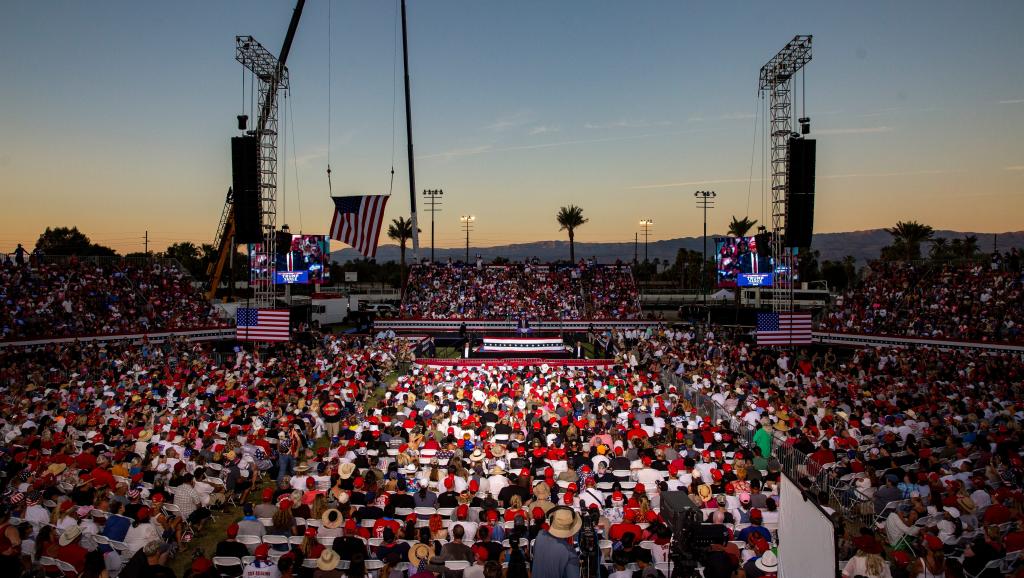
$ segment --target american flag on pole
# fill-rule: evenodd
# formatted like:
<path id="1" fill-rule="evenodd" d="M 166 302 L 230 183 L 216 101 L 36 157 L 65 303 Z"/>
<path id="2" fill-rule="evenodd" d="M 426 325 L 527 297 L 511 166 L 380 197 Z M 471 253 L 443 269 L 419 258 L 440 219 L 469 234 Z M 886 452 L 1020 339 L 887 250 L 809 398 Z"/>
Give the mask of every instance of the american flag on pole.
<path id="1" fill-rule="evenodd" d="M 758 313 L 757 318 L 756 341 L 757 345 L 798 345 L 811 343 L 812 334 L 811 313 Z"/>
<path id="2" fill-rule="evenodd" d="M 367 258 L 375 258 L 379 236 L 386 204 L 389 196 L 383 195 L 367 195 L 363 196 L 332 197 L 336 208 L 330 230 L 331 238 L 348 244 Z"/>
<path id="3" fill-rule="evenodd" d="M 246 341 L 288 341 L 290 337 L 289 323 L 290 319 L 290 311 L 286 309 L 268 309 L 246 308 L 239 307 L 236 313 L 236 339 Z"/>

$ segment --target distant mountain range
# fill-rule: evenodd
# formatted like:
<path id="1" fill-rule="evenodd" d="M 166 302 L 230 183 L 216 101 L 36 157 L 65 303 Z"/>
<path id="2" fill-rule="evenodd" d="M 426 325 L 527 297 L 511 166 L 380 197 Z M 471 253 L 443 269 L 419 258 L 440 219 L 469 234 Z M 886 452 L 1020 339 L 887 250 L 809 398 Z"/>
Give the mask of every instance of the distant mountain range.
<path id="1" fill-rule="evenodd" d="M 882 229 L 834 233 L 814 234 L 812 247 L 820 252 L 820 260 L 840 260 L 848 255 L 853 255 L 860 264 L 878 257 L 882 248 L 891 243 L 892 237 Z M 568 259 L 568 240 L 551 240 L 538 242 L 486 247 L 470 247 L 470 258 L 480 255 L 487 261 L 499 256 L 515 261 L 536 257 L 543 262 L 547 262 Z M 644 246 L 642 242 L 634 248 L 634 243 L 597 243 L 577 242 L 575 250 L 578 258 L 596 258 L 598 262 L 613 262 L 618 259 L 625 261 L 633 260 L 635 248 L 642 260 L 644 256 Z M 994 239 L 1000 251 L 1014 247 L 1024 250 L 1024 231 L 997 233 L 962 232 L 942 230 L 936 232 L 936 238 L 961 238 L 967 235 L 975 235 L 983 252 L 991 252 Z M 680 248 L 702 251 L 702 237 L 684 237 L 675 239 L 650 242 L 648 246 L 649 259 L 667 259 L 672 262 Z M 377 262 L 398 261 L 400 251 L 397 245 L 389 244 L 378 247 Z M 434 253 L 439 261 L 463 259 L 465 255 L 465 248 L 437 248 Z M 341 263 L 362 257 L 353 250 L 347 248 L 331 253 L 332 260 Z M 713 240 L 708 236 L 708 254 L 714 254 Z M 429 246 L 421 246 L 421 252 L 429 257 Z"/>

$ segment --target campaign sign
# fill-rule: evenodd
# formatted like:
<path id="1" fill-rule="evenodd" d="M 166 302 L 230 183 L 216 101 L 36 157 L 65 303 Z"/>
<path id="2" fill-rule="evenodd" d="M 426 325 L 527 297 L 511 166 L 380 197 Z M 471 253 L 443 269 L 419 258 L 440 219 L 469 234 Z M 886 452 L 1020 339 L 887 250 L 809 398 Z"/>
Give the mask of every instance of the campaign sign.
<path id="1" fill-rule="evenodd" d="M 309 274 L 309 270 L 300 270 L 296 271 L 275 271 L 275 284 L 305 284 L 309 282 L 308 278 Z"/>
<path id="2" fill-rule="evenodd" d="M 773 285 L 773 273 L 761 273 L 757 274 L 751 273 L 740 273 L 737 278 L 739 288 L 740 287 L 769 287 Z"/>

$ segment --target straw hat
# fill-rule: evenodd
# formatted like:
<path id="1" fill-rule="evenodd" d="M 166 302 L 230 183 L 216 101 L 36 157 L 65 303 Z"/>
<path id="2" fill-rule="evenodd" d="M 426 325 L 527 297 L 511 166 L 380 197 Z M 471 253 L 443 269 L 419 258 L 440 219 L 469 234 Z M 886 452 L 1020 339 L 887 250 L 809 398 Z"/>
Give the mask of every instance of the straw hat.
<path id="1" fill-rule="evenodd" d="M 470 457 L 470 461 L 477 463 L 484 459 L 484 453 L 478 448 L 471 453 Z"/>
<path id="2" fill-rule="evenodd" d="M 422 563 L 428 562 L 432 553 L 430 546 L 421 543 L 417 543 L 411 547 L 408 553 L 409 561 L 414 567 L 418 567 Z"/>
<path id="3" fill-rule="evenodd" d="M 328 572 L 334 570 L 339 565 L 340 557 L 338 553 L 332 549 L 328 549 L 324 549 L 316 563 L 318 569 Z"/>
<path id="4" fill-rule="evenodd" d="M 491 470 L 491 475 L 502 475 L 506 473 L 501 463 L 500 462 L 495 464 Z"/>
<path id="5" fill-rule="evenodd" d="M 356 469 L 355 463 L 348 462 L 340 465 L 338 471 L 340 478 L 344 479 L 348 479 L 352 476 Z"/>
<path id="6" fill-rule="evenodd" d="M 549 516 L 550 524 L 548 532 L 555 537 L 564 539 L 573 536 L 578 533 L 582 525 L 582 518 L 572 509 L 562 507 L 553 510 Z"/>
<path id="7" fill-rule="evenodd" d="M 342 515 L 340 511 L 332 507 L 324 512 L 321 518 L 322 527 L 329 529 L 335 529 L 341 526 L 343 522 Z"/>
<path id="8" fill-rule="evenodd" d="M 60 475 L 67 469 L 67 465 L 63 463 L 51 463 L 47 469 L 47 473 L 56 476 Z"/>
<path id="9" fill-rule="evenodd" d="M 81 536 L 81 528 L 77 525 L 70 526 L 61 533 L 59 540 L 59 545 L 63 547 L 69 545 Z"/>
<path id="10" fill-rule="evenodd" d="M 507 452 L 505 446 L 500 444 L 496 444 L 491 447 L 491 453 L 495 458 L 499 458 L 505 456 Z"/>
<path id="11" fill-rule="evenodd" d="M 708 484 L 703 484 L 698 487 L 697 492 L 701 499 L 705 501 L 709 500 L 712 495 L 712 489 Z"/>

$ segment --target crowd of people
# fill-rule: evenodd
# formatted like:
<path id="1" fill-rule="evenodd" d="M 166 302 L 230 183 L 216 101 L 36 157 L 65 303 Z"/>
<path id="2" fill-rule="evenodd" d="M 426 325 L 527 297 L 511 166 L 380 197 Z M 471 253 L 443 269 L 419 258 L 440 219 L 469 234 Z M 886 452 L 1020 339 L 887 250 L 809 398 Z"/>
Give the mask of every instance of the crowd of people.
<path id="1" fill-rule="evenodd" d="M 73 258 L 45 259 L 17 262 L 7 258 L 0 267 L 0 339 L 6 340 L 45 337 L 68 337 L 103 334 L 130 333 L 206 328 L 220 324 L 209 303 L 193 288 L 188 274 L 174 267 L 155 262 L 137 263 L 115 259 L 98 260 Z"/>
<path id="2" fill-rule="evenodd" d="M 510 319 L 521 317 L 536 319 L 636 319 L 640 316 L 639 295 L 631 271 L 624 267 L 591 265 L 581 262 L 577 267 L 558 267 L 533 263 L 498 265 L 419 265 L 411 269 L 400 313 L 402 317 L 424 319 Z"/>
<path id="3" fill-rule="evenodd" d="M 389 332 L 373 337 L 312 334 L 312 341 L 230 351 L 190 341 L 81 343 L 0 349 L 0 562 L 14 576 L 41 570 L 91 577 L 175 576 L 185 546 L 200 537 L 217 545 L 194 553 L 187 576 L 438 577 L 563 578 L 597 569 L 595 576 L 668 578 L 674 531 L 663 507 L 663 493 L 682 490 L 698 506 L 710 547 L 696 552 L 703 578 L 775 576 L 780 548 L 777 527 L 789 510 L 779 494 L 784 474 L 833 517 L 844 578 L 997 576 L 1019 571 L 1013 560 L 1024 545 L 1023 360 L 1020 354 L 917 348 L 779 350 L 755 347 L 741 334 L 662 326 L 603 331 L 586 336 L 610 358 L 606 366 L 572 367 L 553 363 L 512 367 L 501 362 L 449 367 L 415 365 L 409 342 Z M 582 311 L 600 302 L 609 315 L 629 315 L 629 272 L 601 266 L 562 270 L 519 264 L 510 269 L 443 267 L 410 278 L 411 307 L 449 318 L 453 301 L 479 316 L 485 296 L 502 284 L 577 287 Z M 173 304 L 176 270 L 142 272 L 114 269 L 150 300 Z M 511 291 L 521 301 L 568 308 L 564 293 Z M 583 527 L 593 524 L 596 552 L 586 549 Z M 4 275 L 33 274 L 43 266 L 4 268 Z M 447 305 L 429 297 L 436 284 Z M 99 274 L 78 263 L 82 276 Z M 1000 271 L 977 274 L 996 280 Z"/>
<path id="4" fill-rule="evenodd" d="M 877 261 L 867 266 L 860 282 L 837 297 L 833 307 L 821 321 L 818 327 L 824 331 L 876 334 L 958 340 L 1019 343 L 1024 340 L 1024 278 L 1019 267 L 1001 258 L 990 263 L 946 264 Z"/>

